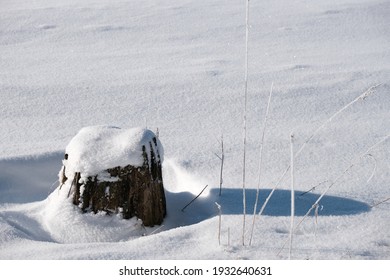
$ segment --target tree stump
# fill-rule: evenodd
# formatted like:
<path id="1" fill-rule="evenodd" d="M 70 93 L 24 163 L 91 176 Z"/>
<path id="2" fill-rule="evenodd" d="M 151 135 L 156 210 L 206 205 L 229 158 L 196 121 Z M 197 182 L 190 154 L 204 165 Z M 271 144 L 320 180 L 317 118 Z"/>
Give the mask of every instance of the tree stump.
<path id="1" fill-rule="evenodd" d="M 130 164 L 123 166 L 110 167 L 97 174 L 84 174 L 75 170 L 72 181 L 70 184 L 69 195 L 72 195 L 73 204 L 79 206 L 83 213 L 89 212 L 97 213 L 104 210 L 107 214 L 116 213 L 121 213 L 124 219 L 129 219 L 135 217 L 140 218 L 145 226 L 149 226 L 160 225 L 166 215 L 166 202 L 162 176 L 162 158 L 160 154 L 157 136 L 154 135 L 147 141 L 141 144 L 143 163 L 139 166 L 135 166 Z M 69 176 L 66 175 L 66 160 L 63 166 L 61 178 L 65 183 Z M 72 158 L 72 154 L 65 154 L 65 160 Z"/>

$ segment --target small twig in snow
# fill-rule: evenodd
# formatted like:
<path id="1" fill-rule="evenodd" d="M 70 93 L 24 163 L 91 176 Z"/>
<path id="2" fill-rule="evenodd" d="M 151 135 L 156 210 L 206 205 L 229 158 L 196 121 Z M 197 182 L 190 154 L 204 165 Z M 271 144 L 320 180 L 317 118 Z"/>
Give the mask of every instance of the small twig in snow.
<path id="1" fill-rule="evenodd" d="M 222 160 L 222 157 L 215 153 L 214 154 L 218 159 Z"/>
<path id="2" fill-rule="evenodd" d="M 328 180 L 324 180 L 326 181 L 321 182 L 315 186 L 311 188 L 307 191 L 304 192 L 299 195 L 302 196 L 312 191 L 313 191 L 319 186 L 327 182 L 328 182 Z"/>
<path id="3" fill-rule="evenodd" d="M 386 199 L 379 202 L 369 207 L 371 207 L 372 208 L 377 206 L 381 204 L 390 200 L 390 196 L 389 198 L 386 198 Z"/>
<path id="4" fill-rule="evenodd" d="M 183 212 L 184 212 L 184 210 L 198 198 L 208 186 L 209 185 L 206 185 L 199 194 L 186 205 L 180 210 Z"/>
<path id="5" fill-rule="evenodd" d="M 147 235 L 152 235 L 153 234 L 165 226 L 163 225 L 162 225 Z"/>

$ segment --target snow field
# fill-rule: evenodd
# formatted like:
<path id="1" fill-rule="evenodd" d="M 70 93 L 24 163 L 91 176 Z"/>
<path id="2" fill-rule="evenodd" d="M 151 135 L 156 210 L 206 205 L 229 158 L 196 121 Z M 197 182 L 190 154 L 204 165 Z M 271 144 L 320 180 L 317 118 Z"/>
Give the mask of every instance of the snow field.
<path id="1" fill-rule="evenodd" d="M 263 216 L 258 218 L 252 246 L 241 247 L 242 201 L 241 197 L 243 84 L 245 29 L 245 5 L 237 0 L 197 1 L 109 1 L 105 0 L 71 1 L 40 0 L 27 2 L 2 0 L 0 4 L 0 132 L 0 259 L 288 259 L 288 248 L 280 250 L 288 239 L 289 219 L 289 176 L 284 179 Z M 251 1 L 249 55 L 247 176 L 248 204 L 253 205 L 256 185 L 262 124 L 270 86 L 275 83 L 264 145 L 263 177 L 260 191 L 262 202 L 290 162 L 289 134 L 294 131 L 297 150 L 323 122 L 370 87 L 379 84 L 371 96 L 354 104 L 324 127 L 310 142 L 295 161 L 296 208 L 298 221 L 328 185 L 350 165 L 353 159 L 389 134 L 389 53 L 390 45 L 389 22 L 390 4 L 382 0 L 298 1 L 277 0 L 273 1 Z M 163 174 L 167 193 L 168 215 L 163 227 L 144 229 L 136 220 L 124 221 L 115 216 L 80 215 L 57 187 L 56 180 L 66 146 L 81 128 L 96 125 L 111 125 L 125 128 L 146 127 L 154 131 L 158 128 L 165 155 Z M 388 140 L 374 149 L 343 176 L 341 181 L 330 189 L 322 201 L 317 224 L 314 217 L 308 217 L 294 235 L 292 259 L 390 259 L 389 201 L 370 208 L 388 197 L 390 148 Z M 218 198 L 220 160 L 213 154 L 221 150 L 218 141 L 223 133 L 225 148 L 224 188 L 222 197 Z M 217 245 L 218 220 L 215 200 L 222 205 L 222 246 Z M 181 208 L 209 184 L 204 194 L 182 213 Z"/>

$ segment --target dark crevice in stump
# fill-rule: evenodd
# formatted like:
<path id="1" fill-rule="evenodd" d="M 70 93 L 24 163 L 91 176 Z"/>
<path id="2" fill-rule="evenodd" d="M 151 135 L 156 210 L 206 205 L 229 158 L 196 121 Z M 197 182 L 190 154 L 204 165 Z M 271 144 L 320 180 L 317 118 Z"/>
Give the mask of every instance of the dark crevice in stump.
<path id="1" fill-rule="evenodd" d="M 108 168 L 109 180 L 105 181 L 100 181 L 98 175 L 90 176 L 80 184 L 80 173 L 76 172 L 72 183 L 73 197 L 73 204 L 78 205 L 84 213 L 91 211 L 95 213 L 100 211 L 104 211 L 108 213 L 122 213 L 123 219 L 129 219 L 133 217 L 137 217 L 142 220 L 145 226 L 161 225 L 166 214 L 166 202 L 162 177 L 161 159 L 158 151 L 156 138 L 153 138 L 153 142 L 150 142 L 149 155 L 145 146 L 142 147 L 143 155 L 143 165 L 139 167 L 128 165 L 123 167 L 119 167 Z"/>

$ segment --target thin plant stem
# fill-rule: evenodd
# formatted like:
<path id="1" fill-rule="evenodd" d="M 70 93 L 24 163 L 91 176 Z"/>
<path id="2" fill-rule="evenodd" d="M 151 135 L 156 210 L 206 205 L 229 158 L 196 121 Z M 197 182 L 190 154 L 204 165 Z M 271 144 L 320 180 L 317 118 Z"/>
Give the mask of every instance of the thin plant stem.
<path id="1" fill-rule="evenodd" d="M 154 230 L 150 233 L 147 235 L 152 235 L 164 227 L 164 225 L 162 225 L 160 226 Z"/>
<path id="2" fill-rule="evenodd" d="M 293 234 L 294 226 L 295 206 L 294 183 L 295 185 L 294 170 L 294 150 L 293 148 L 294 136 L 295 135 L 291 134 L 290 138 L 290 142 L 291 162 L 291 169 L 290 167 L 291 173 L 291 212 L 290 225 L 289 244 L 289 259 L 291 259 L 292 252 Z"/>
<path id="3" fill-rule="evenodd" d="M 368 154 L 366 155 L 374 159 L 374 167 L 372 172 L 370 176 L 367 180 L 366 183 L 369 183 L 374 176 L 376 172 L 377 166 L 377 161 L 375 157 L 372 154 Z"/>
<path id="4" fill-rule="evenodd" d="M 230 246 L 230 227 L 228 227 L 228 246 Z"/>
<path id="5" fill-rule="evenodd" d="M 218 209 L 219 220 L 218 229 L 218 242 L 220 246 L 221 244 L 221 215 L 222 217 L 221 205 L 216 202 L 215 203 Z"/>
<path id="6" fill-rule="evenodd" d="M 250 246 L 252 243 L 254 229 L 256 217 L 256 212 L 259 198 L 259 194 L 261 179 L 262 169 L 263 149 L 264 145 L 265 133 L 267 125 L 269 110 L 272 96 L 273 88 L 273 84 L 272 82 L 271 87 L 269 94 L 267 106 L 265 115 L 264 120 L 263 128 L 261 137 L 260 152 L 259 158 L 258 177 L 258 181 L 256 193 L 256 198 L 253 211 L 253 217 L 251 231 L 249 243 Z"/>
<path id="7" fill-rule="evenodd" d="M 221 137 L 221 158 L 220 156 L 221 161 L 220 176 L 220 182 L 219 191 L 219 195 L 220 197 L 222 192 L 223 176 L 224 159 L 224 149 L 223 134 Z"/>
<path id="8" fill-rule="evenodd" d="M 315 210 L 314 214 L 315 212 L 315 240 L 317 237 L 318 221 L 319 209 L 319 205 L 316 205 Z"/>
<path id="9" fill-rule="evenodd" d="M 243 154 L 243 174 L 242 179 L 243 201 L 243 215 L 242 236 L 242 245 L 245 246 L 245 242 L 246 220 L 246 153 L 247 131 L 247 102 L 248 96 L 247 98 L 248 92 L 248 53 L 249 31 L 249 0 L 246 0 L 246 24 L 245 47 L 245 77 L 244 96 L 244 100 L 243 135 L 243 147 L 244 145 Z"/>

